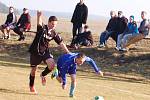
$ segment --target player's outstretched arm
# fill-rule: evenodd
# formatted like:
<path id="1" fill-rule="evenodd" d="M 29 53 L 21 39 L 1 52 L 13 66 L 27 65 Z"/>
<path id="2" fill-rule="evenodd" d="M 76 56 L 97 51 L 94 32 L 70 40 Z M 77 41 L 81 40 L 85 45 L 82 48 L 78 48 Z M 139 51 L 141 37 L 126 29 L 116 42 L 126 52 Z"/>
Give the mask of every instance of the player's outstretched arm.
<path id="1" fill-rule="evenodd" d="M 43 26 L 42 25 L 42 12 L 38 10 L 37 13 L 37 25 Z"/>
<path id="2" fill-rule="evenodd" d="M 99 69 L 94 61 L 94 60 L 89 57 L 88 58 L 87 56 L 85 61 L 89 63 L 94 69 L 97 74 L 103 76 L 103 72 Z"/>
<path id="3" fill-rule="evenodd" d="M 60 47 L 62 48 L 65 53 L 70 53 L 70 52 L 66 46 L 63 41 L 60 43 Z"/>

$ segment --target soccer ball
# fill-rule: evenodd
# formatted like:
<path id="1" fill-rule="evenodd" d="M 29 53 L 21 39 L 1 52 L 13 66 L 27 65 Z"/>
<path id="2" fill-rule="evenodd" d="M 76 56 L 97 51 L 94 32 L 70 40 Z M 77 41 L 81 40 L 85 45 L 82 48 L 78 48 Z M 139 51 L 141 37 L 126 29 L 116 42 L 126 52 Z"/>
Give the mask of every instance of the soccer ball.
<path id="1" fill-rule="evenodd" d="M 103 100 L 105 99 L 101 96 L 95 96 L 94 100 Z"/>

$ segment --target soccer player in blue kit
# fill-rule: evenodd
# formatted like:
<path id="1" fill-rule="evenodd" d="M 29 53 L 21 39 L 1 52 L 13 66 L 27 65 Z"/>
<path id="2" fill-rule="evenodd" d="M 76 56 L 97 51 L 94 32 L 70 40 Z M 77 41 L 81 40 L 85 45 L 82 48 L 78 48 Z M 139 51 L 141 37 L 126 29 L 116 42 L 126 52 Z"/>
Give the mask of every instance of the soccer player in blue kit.
<path id="1" fill-rule="evenodd" d="M 69 96 L 72 97 L 73 97 L 76 85 L 76 70 L 78 65 L 82 65 L 84 62 L 88 62 L 94 69 L 97 74 L 103 76 L 103 72 L 99 69 L 94 61 L 94 60 L 89 57 L 85 56 L 85 54 L 81 53 L 67 53 L 69 54 L 64 54 L 59 57 L 57 63 L 57 67 L 54 71 L 51 77 L 53 79 L 55 76 L 56 78 L 62 85 L 62 89 L 65 89 L 66 87 L 66 75 L 69 74 L 71 78 L 71 83 Z"/>

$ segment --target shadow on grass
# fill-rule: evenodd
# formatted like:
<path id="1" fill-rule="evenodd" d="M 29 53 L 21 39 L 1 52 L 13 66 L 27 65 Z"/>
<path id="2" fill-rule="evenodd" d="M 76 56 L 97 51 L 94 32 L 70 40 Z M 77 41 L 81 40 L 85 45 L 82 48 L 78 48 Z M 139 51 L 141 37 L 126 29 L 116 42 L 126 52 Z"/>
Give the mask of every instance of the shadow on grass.
<path id="1" fill-rule="evenodd" d="M 86 79 L 100 80 L 114 81 L 118 81 L 129 82 L 134 83 L 149 84 L 150 82 L 150 81 L 147 80 L 143 78 L 128 77 L 124 76 L 114 75 L 115 74 L 107 75 L 105 73 L 103 77 L 99 76 L 97 76 L 97 75 L 93 73 L 94 74 L 77 74 L 78 78 L 82 78 L 84 79 L 88 78 Z M 90 73 L 92 72 L 86 71 L 87 72 L 79 70 L 79 72 Z"/>
<path id="2" fill-rule="evenodd" d="M 34 94 L 33 94 L 25 92 L 18 90 L 14 90 L 2 88 L 0 88 L 0 92 L 3 93 L 8 93 L 6 94 L 10 93 L 17 94 L 30 95 L 36 95 Z"/>
<path id="3" fill-rule="evenodd" d="M 124 52 L 119 52 L 115 50 L 112 48 L 105 49 L 89 48 L 81 48 L 81 50 L 76 50 L 77 52 L 79 51 L 83 52 L 92 58 L 96 61 L 97 65 L 101 67 L 103 71 L 112 72 L 118 74 L 127 74 L 135 76 L 141 76 L 149 80 L 150 78 L 150 64 L 149 60 L 150 58 L 150 54 L 146 53 L 140 54 L 136 53 L 135 55 L 133 54 L 126 56 Z M 83 70 L 87 70 L 91 67 L 81 67 L 79 68 Z M 131 81 L 133 80 L 134 82 L 134 79 L 130 78 L 127 80 Z M 88 65 L 83 65 L 86 66 Z"/>
<path id="4" fill-rule="evenodd" d="M 50 96 L 61 98 L 68 98 L 70 96 L 65 96 L 61 95 L 63 96 L 59 95 L 53 95 L 41 93 L 35 94 L 30 92 L 18 90 L 13 90 L 4 88 L 0 88 L 0 93 L 4 93 L 9 94 L 9 93 L 14 94 L 18 94 L 29 95 L 33 95 L 37 96 L 35 95 L 41 96 L 39 95 L 43 96 L 47 96 L 50 97 L 48 96 L 52 97 Z"/>
<path id="5" fill-rule="evenodd" d="M 127 56 L 123 56 L 123 53 L 117 51 L 112 48 L 98 49 L 100 48 L 93 47 L 89 47 L 87 48 L 81 48 L 78 50 L 71 50 L 71 52 L 82 52 L 93 59 L 94 59 L 97 65 L 102 68 L 102 71 L 110 72 L 118 74 L 119 73 L 124 74 L 128 74 L 132 73 L 132 75 L 139 75 L 147 79 L 150 79 L 150 61 L 149 63 L 150 54 L 141 54 L 137 56 L 131 55 Z M 23 43 L 11 44 L 0 42 L 1 47 L 0 48 L 1 49 L 0 52 L 2 55 L 0 55 L 0 65 L 7 66 L 19 67 L 24 68 L 29 68 L 29 56 L 28 49 L 30 45 L 29 43 Z M 59 55 L 63 54 L 62 53 L 59 48 L 54 45 L 52 45 L 50 49 L 50 52 L 54 55 L 54 59 L 57 60 Z M 78 68 L 82 71 L 90 69 L 89 65 L 85 64 L 80 67 Z M 128 79 L 128 81 L 132 82 L 134 81 L 137 82 L 134 80 L 132 81 L 132 79 Z M 115 80 L 115 77 L 111 79 Z M 84 66 L 86 67 L 82 67 L 82 66 Z M 118 80 L 117 77 L 116 80 Z M 123 59 L 123 63 L 122 61 Z"/>
<path id="6" fill-rule="evenodd" d="M 35 95 L 40 96 L 47 96 L 48 98 L 51 97 L 55 97 L 63 99 L 64 97 L 64 99 L 69 98 L 69 96 L 57 95 L 53 95 L 42 93 L 35 94 L 30 92 L 19 90 L 13 90 L 4 88 L 0 88 L 0 93 L 13 94 L 17 94 L 30 95 L 37 96 Z"/>

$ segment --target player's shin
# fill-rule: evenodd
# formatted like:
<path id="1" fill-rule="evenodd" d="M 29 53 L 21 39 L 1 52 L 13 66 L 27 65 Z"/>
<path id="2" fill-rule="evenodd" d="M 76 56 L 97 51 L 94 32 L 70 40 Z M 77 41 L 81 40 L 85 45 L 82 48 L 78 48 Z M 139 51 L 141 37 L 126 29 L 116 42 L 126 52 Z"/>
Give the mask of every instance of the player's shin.
<path id="1" fill-rule="evenodd" d="M 32 87 L 33 87 L 35 78 L 35 76 L 32 76 L 30 73 L 29 81 L 30 79 L 29 86 Z"/>
<path id="2" fill-rule="evenodd" d="M 74 82 L 72 82 L 70 87 L 70 91 L 69 96 L 72 97 L 73 97 L 76 85 L 76 83 Z"/>
<path id="3" fill-rule="evenodd" d="M 41 75 L 44 76 L 45 76 L 51 72 L 53 70 L 50 70 L 47 66 L 44 71 L 43 71 Z"/>

